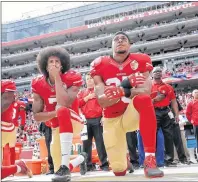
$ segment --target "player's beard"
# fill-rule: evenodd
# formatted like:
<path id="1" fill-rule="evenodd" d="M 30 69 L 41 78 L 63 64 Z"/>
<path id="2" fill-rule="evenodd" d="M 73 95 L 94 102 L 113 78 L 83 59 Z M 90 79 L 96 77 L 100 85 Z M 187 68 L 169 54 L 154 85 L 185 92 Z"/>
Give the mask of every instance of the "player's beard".
<path id="1" fill-rule="evenodd" d="M 119 50 L 115 53 L 120 54 L 124 54 L 128 51 L 124 50 Z"/>

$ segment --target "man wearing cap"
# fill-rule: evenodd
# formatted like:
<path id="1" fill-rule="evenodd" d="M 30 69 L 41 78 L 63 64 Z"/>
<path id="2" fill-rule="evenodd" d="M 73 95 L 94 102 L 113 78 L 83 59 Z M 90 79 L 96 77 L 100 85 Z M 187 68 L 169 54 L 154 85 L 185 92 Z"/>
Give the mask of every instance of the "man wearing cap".
<path id="1" fill-rule="evenodd" d="M 90 73 L 94 80 L 95 86 L 95 90 L 99 103 L 103 108 L 104 125 L 103 136 L 106 149 L 109 161 L 114 174 L 117 176 L 123 176 L 126 174 L 127 166 L 127 161 L 126 156 L 127 150 L 126 133 L 140 129 L 143 140 L 145 153 L 144 168 L 145 177 L 155 178 L 153 177 L 161 177 L 164 175 L 162 171 L 157 168 L 155 159 L 156 141 L 156 118 L 154 109 L 150 95 L 151 87 L 152 84 L 149 72 L 153 69 L 151 60 L 149 56 L 145 54 L 134 53 L 130 53 L 130 38 L 123 32 L 118 32 L 113 36 L 112 43 L 113 56 L 102 56 L 95 59 L 91 64 L 91 69 Z"/>
<path id="2" fill-rule="evenodd" d="M 157 127 L 159 130 L 160 126 L 164 135 L 165 147 L 166 154 L 165 159 L 165 164 L 166 166 L 170 166 L 175 165 L 173 162 L 174 158 L 173 137 L 173 125 L 175 121 L 179 123 L 179 112 L 177 103 L 176 98 L 173 87 L 167 84 L 162 81 L 162 69 L 159 67 L 155 67 L 153 70 L 153 75 L 152 92 L 151 96 L 153 101 L 153 104 L 155 109 L 157 121 Z M 175 117 L 169 107 L 169 106 L 171 102 L 172 110 L 174 111 Z"/>

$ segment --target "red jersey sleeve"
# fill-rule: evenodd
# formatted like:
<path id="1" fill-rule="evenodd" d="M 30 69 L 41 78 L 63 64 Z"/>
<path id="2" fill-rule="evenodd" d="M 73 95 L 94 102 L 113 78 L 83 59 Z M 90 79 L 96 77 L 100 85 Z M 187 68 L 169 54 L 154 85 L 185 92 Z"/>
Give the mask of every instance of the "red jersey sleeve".
<path id="1" fill-rule="evenodd" d="M 144 73 L 145 72 L 149 71 L 150 73 L 153 69 L 153 67 L 152 62 L 150 56 L 149 56 L 146 54 L 139 54 L 140 59 L 139 57 L 139 59 L 141 64 L 140 67 L 140 72 Z"/>
<path id="2" fill-rule="evenodd" d="M 39 94 L 40 92 L 40 87 L 41 89 L 40 84 L 40 82 L 41 76 L 39 76 L 37 77 L 32 79 L 31 85 L 31 89 L 33 93 Z"/>
<path id="3" fill-rule="evenodd" d="M 169 96 L 170 100 L 176 99 L 176 96 L 174 90 L 172 86 L 168 85 L 169 89 L 170 89 Z"/>
<path id="4" fill-rule="evenodd" d="M 69 70 L 69 71 L 61 75 L 62 82 L 66 84 L 67 87 L 76 86 L 82 86 L 83 82 L 82 75 L 80 73 L 73 70 Z"/>
<path id="5" fill-rule="evenodd" d="M 99 57 L 97 58 L 91 63 L 90 68 L 90 73 L 91 77 L 93 77 L 97 75 L 101 76 L 99 75 L 101 75 L 102 65 L 102 57 Z"/>

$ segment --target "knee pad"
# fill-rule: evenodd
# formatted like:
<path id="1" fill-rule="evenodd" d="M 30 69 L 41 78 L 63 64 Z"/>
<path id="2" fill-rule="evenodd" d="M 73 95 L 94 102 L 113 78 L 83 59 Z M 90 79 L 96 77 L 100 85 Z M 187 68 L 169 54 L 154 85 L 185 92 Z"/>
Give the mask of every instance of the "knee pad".
<path id="1" fill-rule="evenodd" d="M 134 107 L 138 110 L 143 109 L 141 108 L 149 107 L 153 105 L 152 102 L 150 95 L 145 95 L 147 94 L 143 95 L 137 95 L 133 100 Z"/>
<path id="2" fill-rule="evenodd" d="M 61 133 L 70 132 L 68 133 L 73 133 L 73 129 L 72 125 L 71 120 L 70 110 L 66 107 L 61 106 L 61 108 L 60 106 L 57 110 L 57 116 L 59 124 L 59 132 Z"/>

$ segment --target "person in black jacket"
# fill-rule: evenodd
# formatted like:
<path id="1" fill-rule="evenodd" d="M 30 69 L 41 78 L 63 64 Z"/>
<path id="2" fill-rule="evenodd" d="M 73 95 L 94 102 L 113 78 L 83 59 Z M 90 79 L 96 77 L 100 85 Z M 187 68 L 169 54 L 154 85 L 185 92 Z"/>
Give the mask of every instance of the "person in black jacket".
<path id="1" fill-rule="evenodd" d="M 39 132 L 41 133 L 45 136 L 45 140 L 48 154 L 48 160 L 49 170 L 47 174 L 46 172 L 46 175 L 53 174 L 54 174 L 54 166 L 53 161 L 50 150 L 50 144 L 52 140 L 52 132 L 51 127 L 49 127 L 43 122 L 41 122 L 39 126 Z"/>

